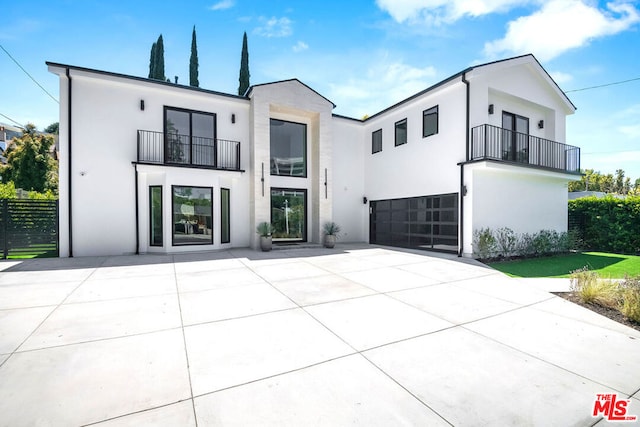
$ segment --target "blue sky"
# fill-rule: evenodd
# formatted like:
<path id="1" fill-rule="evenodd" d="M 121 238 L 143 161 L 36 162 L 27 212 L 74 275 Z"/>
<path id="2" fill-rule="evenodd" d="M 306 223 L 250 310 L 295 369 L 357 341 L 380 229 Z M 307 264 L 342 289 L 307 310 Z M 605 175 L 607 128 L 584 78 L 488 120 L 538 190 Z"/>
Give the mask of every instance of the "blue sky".
<path id="1" fill-rule="evenodd" d="M 46 71 L 45 60 L 133 75 L 147 77 L 150 46 L 161 33 L 164 38 L 166 75 L 187 85 L 192 26 L 196 26 L 198 43 L 200 87 L 236 94 L 243 31 L 248 33 L 252 84 L 297 77 L 338 105 L 334 113 L 357 117 L 374 113 L 474 64 L 532 52 L 577 106 L 577 112 L 567 121 L 567 143 L 582 147 L 582 165 L 609 174 L 622 167 L 633 180 L 640 177 L 640 1 L 599 2 L 587 0 L 401 0 L 300 1 L 220 0 L 159 1 L 35 0 L 14 1 L 0 0 L 4 23 L 0 28 L 0 43 L 53 97 L 58 98 L 58 79 Z M 0 50 L 1 88 L 0 113 L 20 123 L 32 122 L 40 129 L 58 120 L 58 105 L 22 72 L 6 53 Z M 570 91 L 632 79 L 637 79 L 627 83 L 574 92 Z M 1 115 L 0 122 L 12 123 Z"/>

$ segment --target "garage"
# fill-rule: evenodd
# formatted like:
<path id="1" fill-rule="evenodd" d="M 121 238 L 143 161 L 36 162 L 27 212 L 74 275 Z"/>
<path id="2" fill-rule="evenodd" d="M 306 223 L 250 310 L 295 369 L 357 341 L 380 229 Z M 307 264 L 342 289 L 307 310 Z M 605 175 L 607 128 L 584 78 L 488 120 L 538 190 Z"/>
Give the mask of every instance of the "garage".
<path id="1" fill-rule="evenodd" d="M 458 193 L 446 194 L 394 199 L 370 201 L 370 243 L 391 246 L 420 249 L 453 252 L 458 252 Z"/>

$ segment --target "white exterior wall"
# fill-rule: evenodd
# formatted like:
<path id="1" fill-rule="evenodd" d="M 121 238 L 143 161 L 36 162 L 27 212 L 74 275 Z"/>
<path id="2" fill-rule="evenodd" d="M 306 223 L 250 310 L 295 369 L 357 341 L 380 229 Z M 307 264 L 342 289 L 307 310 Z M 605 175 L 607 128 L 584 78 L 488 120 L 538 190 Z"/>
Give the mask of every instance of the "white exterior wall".
<path id="1" fill-rule="evenodd" d="M 545 230 L 567 231 L 567 182 L 580 178 L 574 175 L 488 161 L 465 165 L 465 182 L 468 192 L 464 199 L 463 240 L 463 254 L 471 257 L 474 230 L 488 227 L 493 229 L 508 227 L 518 233 L 533 233 Z M 529 118 L 529 135 L 565 143 L 565 127 L 566 115 L 573 113 L 573 109 L 563 98 L 546 73 L 530 57 L 511 61 L 496 63 L 475 69 L 466 75 L 470 85 L 470 128 L 484 124 L 502 127 L 502 112 L 504 111 Z M 490 115 L 488 111 L 490 103 L 494 105 L 494 113 Z M 544 126 L 541 130 L 537 123 L 544 120 Z"/>
<path id="2" fill-rule="evenodd" d="M 543 70 L 527 58 L 517 60 L 497 63 L 475 69 L 466 75 L 471 87 L 470 128 L 485 124 L 502 127 L 502 111 L 520 115 L 529 118 L 529 129 L 530 135 L 564 143 L 566 139 L 565 127 L 566 115 L 575 112 L 561 96 L 557 88 Z M 488 114 L 488 108 L 490 104 L 494 104 L 494 114 Z M 544 128 L 539 130 L 538 125 L 539 120 L 544 120 Z"/>
<path id="3" fill-rule="evenodd" d="M 333 220 L 341 226 L 340 241 L 347 242 L 362 242 L 368 240 L 369 227 L 368 223 L 369 219 L 368 204 L 363 203 L 363 199 L 366 195 L 364 184 L 364 159 L 367 154 L 366 149 L 366 144 L 362 129 L 364 125 L 359 121 L 351 120 L 338 117 L 333 118 L 333 157 L 332 161 L 333 175 Z"/>
<path id="4" fill-rule="evenodd" d="M 98 75 L 72 69 L 72 153 L 71 157 L 73 241 L 73 256 L 82 256 L 131 254 L 136 252 L 135 169 L 133 164 L 137 159 L 137 130 L 164 131 L 164 106 L 215 113 L 217 138 L 241 141 L 241 169 L 248 165 L 249 153 L 248 132 L 249 102 L 243 99 L 221 96 L 149 82 L 131 80 L 109 75 Z M 142 186 L 147 182 L 144 173 L 164 174 L 163 203 L 170 211 L 165 210 L 164 223 L 168 227 L 171 221 L 170 208 L 170 185 L 200 185 L 214 188 L 214 230 L 220 230 L 216 215 L 220 205 L 215 201 L 224 178 L 236 186 L 230 187 L 232 200 L 247 197 L 248 179 L 244 173 L 228 171 L 209 171 L 197 169 L 159 166 L 139 167 L 138 203 L 140 250 L 145 252 L 148 242 L 148 189 Z M 66 144 L 68 135 L 66 111 L 66 90 L 61 106 L 60 189 L 61 206 L 60 215 L 60 256 L 69 256 L 68 227 L 68 210 L 64 202 L 69 200 L 68 188 L 69 154 Z M 185 247 L 171 247 L 171 234 L 165 226 L 164 251 L 182 251 Z M 245 230 L 236 230 L 231 239 L 247 243 L 249 233 Z M 235 212 L 232 205 L 231 219 L 246 217 L 249 210 L 245 207 Z M 220 245 L 190 246 L 191 250 L 213 249 L 221 246 Z M 63 69 L 55 69 L 61 76 L 61 88 L 67 84 Z M 231 124 L 231 113 L 236 115 L 236 124 Z M 144 112 L 140 107 L 140 100 L 145 100 Z"/>
<path id="5" fill-rule="evenodd" d="M 331 115 L 333 104 L 296 79 L 252 87 L 248 99 L 71 67 L 73 94 L 72 164 L 70 177 L 69 170 L 66 66 L 50 66 L 51 71 L 61 76 L 60 147 L 60 255 L 68 256 L 69 183 L 72 179 L 73 255 L 98 255 L 132 253 L 136 251 L 135 189 L 136 130 L 163 131 L 164 106 L 216 114 L 217 138 L 241 142 L 241 168 L 244 172 L 221 171 L 164 166 L 138 165 L 139 248 L 141 252 L 174 252 L 260 245 L 254 229 L 259 222 L 271 220 L 271 187 L 307 190 L 307 241 L 321 243 L 323 223 L 333 220 L 340 224 L 342 241 L 369 241 L 369 211 L 364 196 L 370 201 L 460 192 L 460 165 L 466 158 L 466 77 L 470 86 L 470 128 L 485 124 L 501 127 L 503 110 L 529 118 L 530 135 L 561 142 L 565 142 L 565 118 L 574 108 L 532 56 L 478 66 L 425 93 L 415 96 L 363 122 Z M 474 229 L 508 227 L 519 233 L 547 229 L 566 230 L 566 183 L 578 176 L 483 160 L 463 166 L 467 195 L 462 198 L 463 253 L 469 256 Z M 214 241 L 213 245 L 172 246 L 171 185 L 213 187 Z M 307 177 L 270 176 L 270 118 L 307 124 Z M 163 185 L 164 247 L 149 247 L 149 185 Z M 220 244 L 220 188 L 231 189 L 231 244 Z M 438 134 L 422 138 L 423 111 L 438 105 Z M 408 143 L 395 147 L 395 123 L 406 118 Z M 371 154 L 372 132 L 382 128 L 383 151 Z M 494 114 L 488 114 L 488 105 L 494 104 Z M 144 112 L 140 107 L 140 99 L 145 101 Z M 543 129 L 536 124 L 543 119 Z"/>
<path id="6" fill-rule="evenodd" d="M 504 227 L 508 227 L 517 233 L 534 233 L 544 230 L 553 230 L 566 233 L 568 217 L 567 203 L 568 199 L 567 182 L 572 178 L 561 173 L 524 169 L 518 170 L 512 167 L 482 162 L 465 167 L 465 173 L 470 189 L 465 199 L 465 216 L 468 220 L 465 224 L 465 238 L 463 251 L 466 256 L 472 254 L 473 231 L 488 227 L 494 230 Z"/>
<path id="7" fill-rule="evenodd" d="M 251 148 L 250 171 L 250 227 L 255 230 L 256 225 L 264 221 L 271 222 L 271 188 L 307 189 L 307 241 L 320 243 L 322 238 L 321 229 L 324 222 L 331 220 L 332 192 L 332 115 L 333 104 L 298 81 L 291 80 L 282 82 L 257 86 L 253 87 L 249 95 L 251 99 L 251 121 L 250 128 Z M 307 177 L 270 176 L 270 122 L 271 118 L 307 124 Z M 251 246 L 255 248 L 259 246 L 258 234 L 252 233 Z M 325 169 L 327 170 L 327 195 L 324 189 Z"/>
<path id="8" fill-rule="evenodd" d="M 365 122 L 364 130 L 365 150 L 365 194 L 369 200 L 375 200 L 452 193 L 458 192 L 460 183 L 458 163 L 465 161 L 466 103 L 466 89 L 459 79 L 431 93 L 426 94 Z M 422 138 L 423 111 L 438 105 L 438 134 Z M 408 143 L 395 147 L 395 123 L 407 117 Z M 373 154 L 371 150 L 372 133 L 382 128 L 383 147 L 381 152 Z"/>

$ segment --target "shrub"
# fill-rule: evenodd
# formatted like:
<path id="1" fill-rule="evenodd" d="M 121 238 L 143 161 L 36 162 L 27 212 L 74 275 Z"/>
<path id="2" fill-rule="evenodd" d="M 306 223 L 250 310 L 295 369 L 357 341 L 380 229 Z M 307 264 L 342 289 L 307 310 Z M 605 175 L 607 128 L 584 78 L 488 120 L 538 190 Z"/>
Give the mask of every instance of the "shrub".
<path id="1" fill-rule="evenodd" d="M 518 240 L 517 247 L 517 251 L 518 255 L 523 256 L 531 255 L 535 252 L 533 243 L 535 235 L 532 235 L 528 233 L 523 233 Z"/>
<path id="2" fill-rule="evenodd" d="M 636 322 L 640 323 L 640 279 L 636 278 L 637 279 L 627 279 L 620 285 L 621 295 L 620 312 L 626 317 Z"/>
<path id="3" fill-rule="evenodd" d="M 619 286 L 617 282 L 600 278 L 597 273 L 593 271 L 589 271 L 587 267 L 582 268 L 571 273 L 571 290 L 575 292 L 584 303 L 594 303 L 605 307 L 614 308 L 618 308 L 620 299 Z"/>
<path id="4" fill-rule="evenodd" d="M 271 235 L 274 231 L 274 229 L 273 225 L 267 222 L 260 222 L 256 227 L 256 231 L 260 236 L 267 237 Z"/>
<path id="5" fill-rule="evenodd" d="M 577 235 L 575 232 L 570 233 L 564 232 L 559 233 L 553 230 L 541 230 L 540 232 L 532 234 L 526 233 L 518 234 L 505 226 L 494 231 L 489 228 L 484 228 L 475 230 L 473 236 L 473 253 L 476 258 L 485 259 L 518 256 L 540 256 L 549 254 L 566 252 L 570 249 L 576 247 Z"/>
<path id="6" fill-rule="evenodd" d="M 495 238 L 497 249 L 501 255 L 507 257 L 516 254 L 516 248 L 518 239 L 514 231 L 507 227 L 503 227 L 496 230 L 495 234 Z"/>
<path id="7" fill-rule="evenodd" d="M 494 256 L 496 249 L 496 240 L 490 228 L 482 228 L 482 229 L 474 231 L 473 238 L 473 252 L 478 258 L 483 259 L 488 259 Z"/>
<path id="8" fill-rule="evenodd" d="M 333 222 L 325 222 L 323 226 L 323 231 L 325 235 L 331 235 L 338 236 L 341 230 L 341 228 L 337 223 Z"/>
<path id="9" fill-rule="evenodd" d="M 537 256 L 545 255 L 553 252 L 553 249 L 557 240 L 557 232 L 553 231 L 545 230 L 541 230 L 540 232 L 534 235 L 532 243 L 533 250 L 533 254 Z"/>
<path id="10" fill-rule="evenodd" d="M 619 253 L 626 253 L 631 254 L 640 252 L 640 196 L 631 196 L 621 199 L 609 195 L 603 198 L 588 197 L 570 200 L 568 205 L 569 215 L 569 223 L 572 224 L 572 229 L 578 230 L 581 235 L 585 249 Z"/>

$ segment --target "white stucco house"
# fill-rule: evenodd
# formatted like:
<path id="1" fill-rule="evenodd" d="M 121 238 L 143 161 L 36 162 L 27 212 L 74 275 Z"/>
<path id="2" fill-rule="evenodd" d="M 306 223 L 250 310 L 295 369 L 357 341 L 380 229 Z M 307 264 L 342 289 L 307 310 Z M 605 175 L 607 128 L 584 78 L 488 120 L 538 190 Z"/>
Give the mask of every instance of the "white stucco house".
<path id="1" fill-rule="evenodd" d="M 580 177 L 580 149 L 565 143 L 565 118 L 576 111 L 573 104 L 531 54 L 468 68 L 364 120 L 332 114 L 335 104 L 296 79 L 252 86 L 245 97 L 68 65 L 47 62 L 50 71 L 60 76 L 60 256 L 74 256 L 143 253 L 170 253 L 259 246 L 255 226 L 264 220 L 275 225 L 274 242 L 322 242 L 322 224 L 335 220 L 342 228 L 341 240 L 456 252 L 465 256 L 471 255 L 473 230 L 485 227 L 509 227 L 518 233 L 546 230 L 567 231 L 567 182 Z"/>

